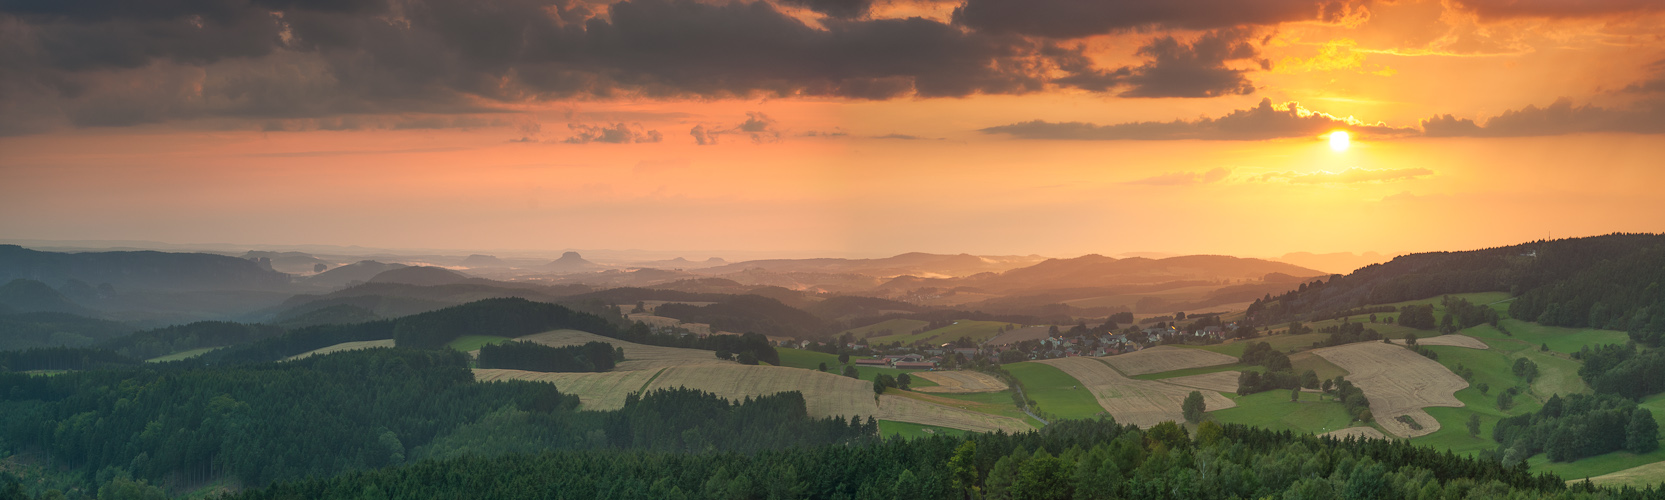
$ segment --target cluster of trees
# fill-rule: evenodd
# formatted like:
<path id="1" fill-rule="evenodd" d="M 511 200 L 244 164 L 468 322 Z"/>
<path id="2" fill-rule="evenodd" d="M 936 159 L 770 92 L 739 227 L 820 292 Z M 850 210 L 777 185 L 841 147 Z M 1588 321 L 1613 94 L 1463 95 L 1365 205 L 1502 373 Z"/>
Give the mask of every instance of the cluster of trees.
<path id="1" fill-rule="evenodd" d="M 581 345 L 554 347 L 532 342 L 513 341 L 497 344 L 488 344 L 481 347 L 478 362 L 480 368 L 508 369 L 545 372 L 604 372 L 613 369 L 616 363 L 623 360 L 622 348 L 616 349 L 606 342 L 591 342 Z"/>
<path id="2" fill-rule="evenodd" d="M 1594 348 L 1586 346 L 1575 356 L 1584 362 L 1578 372 L 1582 379 L 1598 394 L 1612 394 L 1636 400 L 1645 396 L 1665 391 L 1665 350 L 1652 349 L 1639 351 L 1634 345 L 1601 345 Z"/>
<path id="3" fill-rule="evenodd" d="M 1264 366 L 1264 373 L 1250 370 L 1242 371 L 1239 377 L 1237 394 L 1245 395 L 1277 389 L 1318 388 L 1320 382 L 1315 371 L 1309 369 L 1297 376 L 1287 355 L 1272 348 L 1269 343 L 1259 342 L 1248 345 L 1240 359 L 1243 364 Z"/>
<path id="4" fill-rule="evenodd" d="M 1405 347 L 1419 354 L 1432 360 L 1438 360 L 1438 353 L 1429 348 L 1418 344 L 1417 337 L 1412 336 L 1408 336 L 1404 339 L 1406 343 Z M 1470 375 L 1462 377 L 1466 380 L 1472 377 L 1472 372 Z"/>
<path id="5" fill-rule="evenodd" d="M 1323 390 L 1334 395 L 1344 406 L 1346 410 L 1356 421 L 1367 422 L 1373 421 L 1373 416 L 1369 408 L 1369 401 L 1362 390 L 1343 377 L 1339 376 L 1331 380 L 1324 381 Z"/>
<path id="6" fill-rule="evenodd" d="M 1418 329 L 1427 330 L 1433 330 L 1437 328 L 1438 324 L 1434 315 L 1434 307 L 1431 303 L 1422 305 L 1408 305 L 1401 308 L 1397 323 L 1402 326 Z"/>
<path id="7" fill-rule="evenodd" d="M 802 396 L 795 392 L 733 402 L 691 390 L 667 390 L 628 398 L 623 409 L 611 412 L 577 411 L 578 399 L 546 383 L 516 381 L 475 383 L 465 354 L 449 350 L 423 351 L 396 348 L 348 351 L 282 363 L 205 367 L 188 363 L 151 364 L 139 369 L 85 371 L 46 377 L 0 373 L 0 441 L 8 451 L 33 450 L 51 468 L 78 477 L 83 488 L 95 488 L 114 474 L 162 485 L 186 485 L 225 477 L 250 486 L 394 465 L 424 458 L 559 449 L 632 448 L 685 452 L 757 450 L 860 442 L 876 434 L 876 421 L 809 418 Z"/>
<path id="8" fill-rule="evenodd" d="M 1487 306 L 1474 304 L 1460 297 L 1447 296 L 1442 298 L 1442 304 L 1446 312 L 1441 319 L 1439 330 L 1443 334 L 1451 334 L 1460 330 L 1483 324 L 1498 326 L 1500 317 L 1497 311 Z"/>
<path id="9" fill-rule="evenodd" d="M 143 331 L 101 343 L 100 347 L 137 359 L 148 359 L 200 348 L 227 346 L 246 343 L 261 339 L 275 337 L 284 334 L 286 330 L 278 326 L 217 321 L 205 321 Z"/>
<path id="10" fill-rule="evenodd" d="M 879 374 L 874 377 L 873 385 L 875 394 L 881 394 L 888 388 L 897 388 L 903 390 L 908 390 L 912 380 L 911 376 L 906 373 L 901 373 L 894 377 L 888 374 Z"/>
<path id="11" fill-rule="evenodd" d="M 1501 445 L 1496 453 L 1505 463 L 1514 464 L 1540 452 L 1546 452 L 1550 460 L 1561 462 L 1602 454 L 1623 449 L 1638 454 L 1650 452 L 1658 448 L 1658 425 L 1650 411 L 1625 398 L 1609 395 L 1574 394 L 1562 399 L 1560 395 L 1552 396 L 1539 411 L 1502 419 L 1493 429 L 1493 439 Z"/>
<path id="12" fill-rule="evenodd" d="M 748 454 L 665 455 L 638 451 L 569 451 L 492 459 L 468 457 L 285 483 L 233 496 L 244 500 L 363 497 L 549 498 L 554 499 L 645 498 L 680 500 L 699 498 L 814 498 L 942 500 L 973 498 L 998 499 L 1124 499 L 1343 498 L 1368 500 L 1417 498 L 1524 499 L 1665 498 L 1665 493 L 1570 487 L 1553 475 L 1531 475 L 1525 469 L 1385 440 L 1345 441 L 1204 422 L 1194 437 L 1170 421 L 1145 431 L 1108 420 L 1060 422 L 1035 432 L 1013 435 L 998 433 L 777 450 Z"/>
<path id="13" fill-rule="evenodd" d="M 811 313 L 788 306 L 775 299 L 756 295 L 732 295 L 707 306 L 697 306 L 680 303 L 667 303 L 656 308 L 655 314 L 688 322 L 710 324 L 714 330 L 745 332 L 769 332 L 773 334 L 803 338 L 822 334 L 826 330 L 825 322 Z"/>
<path id="14" fill-rule="evenodd" d="M 430 312 L 408 316 L 394 320 L 393 337 L 397 346 L 418 349 L 437 349 L 462 336 L 475 333 L 487 333 L 498 336 L 515 337 L 557 329 L 572 329 L 595 333 L 615 330 L 614 325 L 598 315 L 578 312 L 560 305 L 530 301 L 519 298 L 498 298 L 483 300 Z"/>
<path id="15" fill-rule="evenodd" d="M 1382 340 L 1382 335 L 1374 329 L 1365 327 L 1365 323 L 1358 323 L 1344 322 L 1344 323 L 1321 328 L 1318 332 L 1330 334 L 1324 340 L 1316 341 L 1312 344 L 1314 348 L 1328 347 L 1360 342 Z"/>

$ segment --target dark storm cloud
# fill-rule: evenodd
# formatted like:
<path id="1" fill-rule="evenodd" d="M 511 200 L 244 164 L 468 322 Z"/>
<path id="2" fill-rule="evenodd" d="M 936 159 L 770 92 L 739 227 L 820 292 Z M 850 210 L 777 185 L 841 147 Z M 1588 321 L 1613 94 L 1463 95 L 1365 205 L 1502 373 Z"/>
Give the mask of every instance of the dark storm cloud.
<path id="1" fill-rule="evenodd" d="M 1248 33 L 1242 30 L 1225 30 L 1207 33 L 1191 44 L 1182 43 L 1170 36 L 1160 37 L 1138 50 L 1138 55 L 1150 57 L 1151 61 L 1130 71 L 1130 75 L 1122 80 L 1132 88 L 1120 94 L 1125 97 L 1213 97 L 1223 95 L 1245 95 L 1253 93 L 1255 89 L 1242 70 L 1231 69 L 1224 64 L 1229 61 L 1253 59 L 1259 55 L 1247 39 Z M 1259 63 L 1262 68 L 1268 67 L 1268 62 L 1260 59 Z"/>
<path id="2" fill-rule="evenodd" d="M 1179 120 L 1168 122 L 1135 122 L 1107 125 L 1078 122 L 1049 122 L 1038 120 L 981 129 L 986 134 L 1005 134 L 1024 139 L 1080 140 L 1259 140 L 1294 137 L 1314 137 L 1338 129 L 1343 129 L 1368 136 L 1399 136 L 1416 134 L 1416 129 L 1391 127 L 1381 123 L 1370 124 L 1301 109 L 1297 103 L 1274 104 L 1268 99 L 1263 99 L 1257 107 L 1232 112 L 1219 118 L 1203 118 L 1191 121 Z"/>
<path id="3" fill-rule="evenodd" d="M 1665 101 L 1643 101 L 1624 108 L 1606 107 L 1592 105 L 1574 106 L 1570 99 L 1562 98 L 1545 107 L 1529 106 L 1516 110 L 1510 110 L 1486 120 L 1483 125 L 1471 119 L 1448 115 L 1436 116 L 1422 122 L 1426 135 L 1434 137 L 1518 137 L 1610 132 L 1614 133 L 1665 134 Z"/>
<path id="4" fill-rule="evenodd" d="M 1665 3 L 1655 0 L 1454 0 L 1454 5 L 1461 9 L 1471 11 L 1485 19 L 1532 18 L 1580 18 L 1610 16 L 1622 14 L 1665 10 Z"/>
<path id="5" fill-rule="evenodd" d="M 629 0 L 598 8 L 566 0 L 413 0 L 394 2 L 375 0 L 90 0 L 84 1 L 0 0 L 0 134 L 12 135 L 69 127 L 126 126 L 180 120 L 243 120 L 252 124 L 353 115 L 488 113 L 512 104 L 569 98 L 817 96 L 875 100 L 903 97 L 959 97 L 977 94 L 1025 94 L 1064 86 L 1136 97 L 1204 97 L 1252 92 L 1253 84 L 1226 63 L 1258 58 L 1243 29 L 1221 29 L 1190 42 L 1159 36 L 1139 51 L 1147 64 L 1113 69 L 1096 67 L 1084 51 L 998 29 L 976 30 L 923 18 L 869 19 L 868 0 L 788 0 L 827 15 L 812 26 L 763 1 L 708 4 L 690 0 Z M 1310 3 L 1303 18 L 1327 15 L 1335 9 Z M 1224 20 L 1163 23 L 1175 26 L 1211 26 Z M 1245 23 L 1279 17 L 1255 12 Z"/>
<path id="6" fill-rule="evenodd" d="M 830 17 L 845 19 L 859 18 L 867 15 L 872 6 L 873 0 L 781 0 L 782 4 L 801 6 Z"/>
<path id="7" fill-rule="evenodd" d="M 1270 25 L 1294 21 L 1335 21 L 1359 9 L 1357 1 L 1287 0 L 1159 0 L 968 0 L 953 11 L 953 21 L 988 33 L 1010 33 L 1053 38 L 1073 38 L 1153 27 L 1204 30 L 1250 25 Z"/>

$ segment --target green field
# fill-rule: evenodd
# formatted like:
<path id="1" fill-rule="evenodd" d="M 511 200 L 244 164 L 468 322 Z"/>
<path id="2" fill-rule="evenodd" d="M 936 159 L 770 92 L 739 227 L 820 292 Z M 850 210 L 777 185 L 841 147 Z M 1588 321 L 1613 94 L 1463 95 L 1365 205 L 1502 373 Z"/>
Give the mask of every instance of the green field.
<path id="1" fill-rule="evenodd" d="M 511 340 L 506 337 L 485 335 L 467 335 L 456 339 L 448 343 L 446 347 L 463 352 L 470 352 L 479 349 L 485 345 L 490 344 L 497 344 Z"/>
<path id="2" fill-rule="evenodd" d="M 1485 325 L 1465 330 L 1461 333 L 1484 339 L 1511 340 L 1529 344 L 1534 348 L 1547 344 L 1552 351 L 1571 354 L 1579 351 L 1582 347 L 1609 344 L 1624 344 L 1630 339 L 1625 332 L 1607 330 L 1570 328 L 1546 326 L 1513 319 L 1505 319 L 1499 323 L 1513 335 L 1508 337 L 1494 328 Z"/>
<path id="3" fill-rule="evenodd" d="M 1222 423 L 1237 423 L 1277 430 L 1319 434 L 1348 427 L 1352 420 L 1341 403 L 1322 399 L 1316 393 L 1302 393 L 1300 402 L 1290 402 L 1290 390 L 1273 390 L 1245 396 L 1234 397 L 1237 407 L 1210 411 L 1211 417 Z"/>
<path id="4" fill-rule="evenodd" d="M 1438 335 L 1438 332 L 1431 330 L 1420 330 L 1397 325 L 1398 312 L 1392 313 L 1376 313 L 1378 322 L 1367 326 L 1389 338 L 1404 338 L 1410 336 L 1425 337 Z M 1490 304 L 1501 313 L 1506 313 L 1509 296 L 1508 292 L 1480 292 L 1476 293 L 1452 294 L 1451 296 L 1464 299 L 1475 304 L 1485 305 Z M 1443 296 L 1378 305 L 1390 305 L 1399 308 L 1409 305 L 1434 305 L 1434 316 L 1439 319 L 1444 313 Z M 1316 330 L 1320 328 L 1337 325 L 1342 322 L 1340 318 L 1309 323 L 1306 325 Z M 1368 314 L 1348 318 L 1352 323 L 1368 322 Z M 1385 322 L 1388 317 L 1393 317 L 1396 323 L 1390 324 Z"/>
<path id="5" fill-rule="evenodd" d="M 887 420 L 878 420 L 880 434 L 887 439 L 894 437 L 909 439 L 927 437 L 935 435 L 962 436 L 967 431 L 943 427 Z"/>
<path id="6" fill-rule="evenodd" d="M 781 360 L 780 366 L 809 369 L 818 369 L 819 364 L 824 363 L 828 366 L 830 371 L 839 367 L 839 363 L 836 355 L 800 349 L 788 348 L 775 348 Z"/>
<path id="7" fill-rule="evenodd" d="M 182 360 L 192 358 L 223 347 L 224 346 L 216 346 L 196 349 L 175 353 L 146 360 L 146 362 L 156 363 Z"/>
<path id="8" fill-rule="evenodd" d="M 1023 362 L 1005 365 L 1006 369 L 1023 384 L 1028 398 L 1034 400 L 1039 406 L 1040 411 L 1066 419 L 1089 419 L 1106 412 L 1092 395 L 1081 383 L 1061 370 L 1045 364 L 1033 362 Z"/>
<path id="9" fill-rule="evenodd" d="M 963 337 L 977 343 L 983 342 L 998 335 L 1001 328 L 1008 326 L 1022 327 L 1022 325 L 1001 322 L 960 320 L 948 326 L 915 334 L 904 333 L 912 330 L 898 330 L 902 333 L 881 337 L 874 337 L 869 339 L 870 344 L 886 344 L 899 341 L 902 345 L 911 345 L 917 342 L 935 345 L 954 341 Z"/>

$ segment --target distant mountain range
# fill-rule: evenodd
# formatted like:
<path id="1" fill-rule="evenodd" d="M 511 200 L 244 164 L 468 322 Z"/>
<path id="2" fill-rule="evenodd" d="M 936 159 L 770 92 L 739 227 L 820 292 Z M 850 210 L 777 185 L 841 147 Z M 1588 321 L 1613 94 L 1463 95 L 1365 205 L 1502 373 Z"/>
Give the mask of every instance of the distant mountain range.
<path id="1" fill-rule="evenodd" d="M 150 251 L 129 251 L 66 253 L 36 251 L 13 245 L 0 245 L 0 283 L 21 277 L 58 285 L 73 279 L 92 284 L 110 284 L 119 289 L 212 290 L 256 290 L 285 288 L 291 283 L 290 276 L 254 261 L 230 256 L 199 253 L 173 253 Z"/>

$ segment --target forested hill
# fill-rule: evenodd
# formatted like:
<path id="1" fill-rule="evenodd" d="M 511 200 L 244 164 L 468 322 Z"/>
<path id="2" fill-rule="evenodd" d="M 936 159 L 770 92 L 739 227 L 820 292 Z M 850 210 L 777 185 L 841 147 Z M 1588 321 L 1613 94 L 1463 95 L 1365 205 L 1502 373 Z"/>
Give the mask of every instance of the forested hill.
<path id="1" fill-rule="evenodd" d="M 610 448 L 675 451 L 708 450 L 747 452 L 796 446 L 860 443 L 875 437 L 877 422 L 809 417 L 803 396 L 794 392 L 733 402 L 685 388 L 630 396 L 621 410 L 578 411 L 579 400 L 546 383 L 519 381 L 480 383 L 473 379 L 466 354 L 454 351 L 419 351 L 395 348 L 340 352 L 292 362 L 211 367 L 183 363 L 151 364 L 140 368 L 67 373 L 49 377 L 0 372 L 0 451 L 29 454 L 0 468 L 0 499 L 9 500 L 7 484 L 19 462 L 38 467 L 28 486 L 38 496 L 49 486 L 76 498 L 154 498 L 162 498 L 157 484 L 181 492 L 210 481 L 225 480 L 250 487 L 399 464 L 431 457 L 471 456 L 488 457 L 514 452 Z M 112 482 L 119 489 L 134 489 L 146 495 L 105 495 Z M 482 498 L 478 495 L 430 495 L 423 498 Z"/>
<path id="2" fill-rule="evenodd" d="M 35 251 L 14 245 L 0 245 L 0 283 L 19 277 L 55 284 L 72 279 L 92 284 L 111 284 L 119 289 L 244 290 L 283 288 L 290 283 L 290 276 L 249 260 L 228 256 L 198 253 L 173 253 L 150 251 L 127 251 L 68 253 Z"/>
<path id="3" fill-rule="evenodd" d="M 1665 234 L 1615 234 L 1603 236 L 1531 242 L 1511 246 L 1459 252 L 1437 252 L 1406 255 L 1385 263 L 1368 266 L 1347 275 L 1302 285 L 1298 290 L 1257 301 L 1249 310 L 1257 325 L 1326 317 L 1362 305 L 1391 303 L 1457 293 L 1505 291 L 1521 298 L 1511 305 L 1511 317 L 1562 326 L 1592 326 L 1617 329 L 1632 328 L 1639 317 L 1644 325 L 1665 311 L 1665 295 L 1660 294 L 1659 283 L 1665 280 Z"/>
<path id="4" fill-rule="evenodd" d="M 750 455 L 731 453 L 668 454 L 610 450 L 557 452 L 497 458 L 467 457 L 281 484 L 231 497 L 250 500 L 306 498 L 684 499 L 734 499 L 763 498 L 955 500 L 969 498 L 1002 499 L 1214 499 L 1249 498 L 1393 500 L 1423 498 L 1514 499 L 1665 499 L 1661 491 L 1624 492 L 1567 485 L 1552 475 L 1530 476 L 1525 469 L 1386 440 L 1348 441 L 1205 423 L 1194 437 L 1170 421 L 1146 431 L 1102 420 L 1059 422 L 1040 431 L 1015 435 L 1000 433 L 768 451 Z"/>

